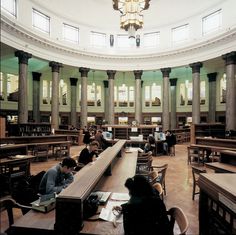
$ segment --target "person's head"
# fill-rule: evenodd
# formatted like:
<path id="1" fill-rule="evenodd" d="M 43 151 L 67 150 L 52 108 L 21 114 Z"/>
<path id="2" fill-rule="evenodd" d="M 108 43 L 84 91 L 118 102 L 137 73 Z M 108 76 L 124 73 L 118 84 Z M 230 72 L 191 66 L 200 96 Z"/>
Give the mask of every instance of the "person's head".
<path id="1" fill-rule="evenodd" d="M 151 144 L 155 144 L 155 138 L 152 136 L 148 136 L 148 143 Z"/>
<path id="2" fill-rule="evenodd" d="M 153 194 L 153 189 L 151 185 L 144 176 L 140 175 L 136 175 L 132 178 L 128 178 L 125 183 L 125 186 L 129 191 L 130 196 L 152 196 Z"/>
<path id="3" fill-rule="evenodd" d="M 97 134 L 100 135 L 102 135 L 103 132 L 100 128 L 98 131 L 97 129 Z"/>
<path id="4" fill-rule="evenodd" d="M 67 157 L 68 158 L 64 158 L 61 164 L 62 170 L 62 172 L 67 174 L 68 173 L 72 172 L 77 165 L 75 160 L 73 158 Z"/>
<path id="5" fill-rule="evenodd" d="M 98 141 L 93 141 L 89 144 L 89 148 L 91 152 L 98 152 L 99 145 Z"/>

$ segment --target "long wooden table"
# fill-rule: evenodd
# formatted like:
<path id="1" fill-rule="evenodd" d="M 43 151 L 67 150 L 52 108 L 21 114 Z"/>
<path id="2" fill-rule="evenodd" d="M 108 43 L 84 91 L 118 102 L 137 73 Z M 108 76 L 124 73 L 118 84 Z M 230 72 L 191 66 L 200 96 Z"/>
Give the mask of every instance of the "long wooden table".
<path id="1" fill-rule="evenodd" d="M 81 204 L 86 197 L 94 190 L 98 190 L 116 192 L 127 192 L 124 185 L 126 179 L 135 175 L 137 156 L 137 151 L 130 153 L 125 153 L 123 150 L 121 158 L 117 156 L 125 143 L 121 142 L 115 148 L 111 147 L 104 151 L 97 161 L 92 164 L 87 165 L 75 175 L 75 180 L 70 186 L 60 193 L 57 202 L 56 210 L 54 210 L 46 214 L 38 212 L 32 210 L 18 220 L 11 227 L 12 234 L 14 235 L 22 234 L 27 235 L 31 234 L 38 235 L 44 234 L 48 235 L 71 234 L 75 234 L 79 232 L 80 229 L 74 230 L 74 225 L 76 229 L 81 222 L 76 218 L 81 217 Z M 81 232 L 88 234 L 104 234 L 104 227 L 115 234 L 120 234 L 124 231 L 122 225 L 114 229 L 112 223 L 100 221 L 94 222 L 84 222 L 84 227 Z M 104 175 L 107 168 L 111 163 L 111 176 Z M 54 229 L 55 221 L 56 223 L 56 229 Z"/>
<path id="2" fill-rule="evenodd" d="M 214 162 L 210 163 L 205 163 L 206 167 L 214 170 L 216 174 L 217 173 L 236 173 L 236 166 L 232 165 L 219 162 Z"/>
<path id="3" fill-rule="evenodd" d="M 228 234 L 226 235 L 236 234 L 236 227 L 235 223 L 236 219 L 236 174 L 226 173 L 212 174 L 209 173 L 205 174 L 200 174 L 198 184 L 200 188 L 199 209 L 199 235 Z"/>

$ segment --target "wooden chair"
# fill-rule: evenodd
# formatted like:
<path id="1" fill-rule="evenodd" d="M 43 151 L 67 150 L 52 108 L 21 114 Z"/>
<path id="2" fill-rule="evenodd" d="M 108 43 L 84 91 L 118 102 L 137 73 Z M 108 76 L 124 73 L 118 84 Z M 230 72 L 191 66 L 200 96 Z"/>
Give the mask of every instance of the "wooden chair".
<path id="1" fill-rule="evenodd" d="M 199 194 L 199 192 L 196 192 L 196 188 L 198 185 L 198 180 L 200 173 L 206 173 L 206 170 L 204 169 L 202 169 L 192 166 L 192 170 L 193 182 L 193 189 L 192 196 L 192 200 L 194 200 L 196 194 Z"/>
<path id="2" fill-rule="evenodd" d="M 59 158 L 69 156 L 69 153 L 68 144 L 60 144 L 59 146 L 58 144 L 55 154 L 55 158 L 57 161 L 58 156 Z"/>
<path id="3" fill-rule="evenodd" d="M 49 150 L 49 146 L 47 145 L 39 145 L 35 147 L 33 151 L 33 155 L 36 156 L 36 159 L 38 162 L 39 158 L 46 158 L 46 160 L 48 160 Z"/>
<path id="4" fill-rule="evenodd" d="M 205 157 L 203 149 L 198 148 L 200 147 L 189 146 L 187 147 L 188 153 L 188 164 L 192 164 L 192 162 L 197 161 L 198 165 L 201 163 L 205 164 L 204 163 L 204 157 Z"/>
<path id="5" fill-rule="evenodd" d="M 148 154 L 147 155 L 139 156 L 137 160 L 137 164 L 136 171 L 138 174 L 143 174 L 147 175 L 150 171 L 152 164 L 153 159 L 152 154 L 152 152 L 148 152 Z"/>
<path id="6" fill-rule="evenodd" d="M 26 209 L 31 210 L 29 209 L 33 209 L 31 207 L 22 205 L 18 203 L 13 199 L 9 197 L 5 198 L 0 199 L 0 211 L 1 213 L 6 210 L 7 211 L 9 226 L 11 226 L 14 222 L 13 208 Z M 9 228 L 5 231 L 7 232 L 7 231 Z"/>
<path id="7" fill-rule="evenodd" d="M 174 228 L 175 222 L 176 222 L 178 226 L 180 231 L 180 235 L 185 235 L 188 229 L 189 225 L 188 219 L 187 218 L 182 209 L 178 207 L 171 207 L 167 212 L 168 215 L 170 215 L 170 226 L 172 227 L 173 233 L 173 234 L 177 234 L 174 232 Z"/>
<path id="8" fill-rule="evenodd" d="M 2 177 L 3 183 L 6 187 L 5 190 L 7 190 L 11 195 L 14 184 L 15 183 L 22 179 L 26 179 L 30 174 L 30 162 L 27 160 L 23 160 L 25 161 L 13 162 L 9 162 L 8 164 L 1 166 L 0 171 Z"/>
<path id="9" fill-rule="evenodd" d="M 151 169 L 152 171 L 156 171 L 158 175 L 159 176 L 155 179 L 154 178 L 152 183 L 154 184 L 156 182 L 159 182 L 161 185 L 163 189 L 164 195 L 166 195 L 166 190 L 165 177 L 168 166 L 168 164 L 163 164 L 165 165 L 157 166 L 152 166 Z M 155 180 L 155 182 L 153 181 Z"/>

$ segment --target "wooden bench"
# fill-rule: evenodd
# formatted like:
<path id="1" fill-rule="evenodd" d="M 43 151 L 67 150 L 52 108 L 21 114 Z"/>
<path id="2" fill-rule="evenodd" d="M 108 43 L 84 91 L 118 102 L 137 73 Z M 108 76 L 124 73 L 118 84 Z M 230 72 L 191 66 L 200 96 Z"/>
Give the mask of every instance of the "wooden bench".
<path id="1" fill-rule="evenodd" d="M 207 163 L 205 164 L 207 168 L 213 169 L 215 172 L 216 173 L 236 173 L 236 166 L 223 163 L 219 162 L 213 162 L 211 163 Z"/>

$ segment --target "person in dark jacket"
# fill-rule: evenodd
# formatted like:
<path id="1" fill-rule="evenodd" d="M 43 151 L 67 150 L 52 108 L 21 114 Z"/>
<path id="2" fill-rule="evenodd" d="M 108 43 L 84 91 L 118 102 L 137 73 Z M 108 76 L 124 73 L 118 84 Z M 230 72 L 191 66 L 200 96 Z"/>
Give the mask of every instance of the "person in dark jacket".
<path id="1" fill-rule="evenodd" d="M 176 136 L 169 130 L 167 130 L 166 133 L 166 139 L 164 143 L 163 142 L 163 146 L 164 154 L 168 154 L 169 153 L 169 149 L 176 144 Z"/>
<path id="2" fill-rule="evenodd" d="M 89 130 L 85 129 L 83 133 L 84 135 L 83 142 L 86 146 L 90 144 L 89 143 L 91 142 L 91 136 Z"/>
<path id="3" fill-rule="evenodd" d="M 104 132 L 102 130 L 98 130 L 95 136 L 95 141 L 98 141 L 99 144 L 101 149 L 104 150 L 109 146 L 109 142 L 105 139 L 102 133 Z"/>
<path id="4" fill-rule="evenodd" d="M 169 235 L 173 234 L 167 214 L 166 208 L 163 202 L 160 198 L 158 192 L 154 190 L 154 189 L 144 176 L 137 175 L 132 178 L 128 178 L 125 183 L 125 186 L 129 189 L 130 199 L 127 203 L 114 207 L 113 210 L 123 213 L 123 222 L 124 230 L 126 235 Z"/>

